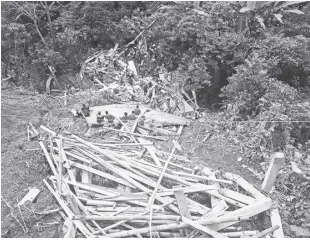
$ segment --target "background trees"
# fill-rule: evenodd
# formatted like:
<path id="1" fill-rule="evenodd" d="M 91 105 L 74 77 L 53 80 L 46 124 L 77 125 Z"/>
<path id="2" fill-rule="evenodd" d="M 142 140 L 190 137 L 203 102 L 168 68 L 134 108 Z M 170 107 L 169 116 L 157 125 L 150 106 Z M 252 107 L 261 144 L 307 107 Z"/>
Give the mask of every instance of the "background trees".
<path id="1" fill-rule="evenodd" d="M 305 2 L 248 2 L 201 2 L 196 6 L 191 2 L 42 2 L 2 2 L 2 78 L 13 77 L 9 80 L 16 84 L 26 85 L 44 91 L 45 83 L 53 68 L 57 77 L 78 72 L 82 61 L 90 54 L 99 50 L 112 48 L 117 42 L 121 47 L 131 42 L 140 32 L 144 30 L 141 38 L 127 48 L 124 57 L 135 60 L 140 75 L 145 76 L 149 75 L 156 76 L 160 66 L 169 71 L 177 71 L 191 81 L 189 87 L 198 90 L 200 98 L 204 102 L 212 103 L 217 101 L 222 87 L 233 84 L 232 82 L 237 76 L 227 79 L 239 70 L 254 53 L 269 64 L 267 72 L 269 77 L 283 82 L 301 91 L 305 91 L 309 83 L 309 55 L 310 5 Z M 146 29 L 154 20 L 152 27 Z"/>

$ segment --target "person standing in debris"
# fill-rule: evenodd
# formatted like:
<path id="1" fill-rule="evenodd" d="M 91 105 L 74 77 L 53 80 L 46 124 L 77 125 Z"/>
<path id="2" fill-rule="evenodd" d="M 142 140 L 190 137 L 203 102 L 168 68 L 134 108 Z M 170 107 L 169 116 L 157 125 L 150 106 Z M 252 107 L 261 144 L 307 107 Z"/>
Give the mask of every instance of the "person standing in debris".
<path id="1" fill-rule="evenodd" d="M 155 127 L 155 121 L 153 119 L 149 125 L 150 129 L 151 128 Z"/>
<path id="2" fill-rule="evenodd" d="M 115 119 L 115 117 L 109 114 L 108 111 L 104 112 L 106 113 L 106 117 L 105 115 L 106 118 L 110 124 L 113 123 L 114 119 Z"/>
<path id="3" fill-rule="evenodd" d="M 100 124 L 104 121 L 104 114 L 99 111 L 97 114 L 97 123 Z"/>
<path id="4" fill-rule="evenodd" d="M 129 120 L 135 120 L 136 119 L 135 112 L 133 109 L 132 114 L 131 113 L 128 117 Z"/>
<path id="5" fill-rule="evenodd" d="M 140 118 L 139 123 L 137 123 L 141 126 L 144 126 L 144 123 L 146 119 L 144 115 L 143 114 Z"/>
<path id="6" fill-rule="evenodd" d="M 123 117 L 121 117 L 121 120 L 125 123 L 127 123 L 128 119 L 129 120 L 127 112 L 125 112 Z"/>
<path id="7" fill-rule="evenodd" d="M 81 110 L 83 114 L 85 117 L 89 117 L 90 115 L 90 111 L 89 107 L 84 104 L 83 105 L 83 106 Z"/>
<path id="8" fill-rule="evenodd" d="M 135 115 L 140 115 L 141 111 L 139 107 L 139 105 L 137 105 L 134 111 Z"/>

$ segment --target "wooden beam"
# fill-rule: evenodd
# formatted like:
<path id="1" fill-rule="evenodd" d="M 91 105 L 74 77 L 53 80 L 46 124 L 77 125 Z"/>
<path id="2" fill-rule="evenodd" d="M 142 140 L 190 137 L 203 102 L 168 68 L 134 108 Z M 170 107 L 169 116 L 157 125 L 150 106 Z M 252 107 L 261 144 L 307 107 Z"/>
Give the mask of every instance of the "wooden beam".
<path id="1" fill-rule="evenodd" d="M 251 238 L 262 238 L 278 229 L 279 229 L 279 226 L 277 225 L 275 226 L 274 226 L 265 230 L 261 232 L 256 235 L 255 235 Z"/>
<path id="2" fill-rule="evenodd" d="M 178 190 L 173 192 L 177 201 L 178 206 L 180 213 L 181 216 L 186 218 L 190 220 L 192 220 L 192 218 L 189 209 L 184 192 L 183 190 Z M 187 228 L 185 228 L 185 232 L 187 236 L 191 231 L 191 229 Z M 176 188 L 181 186 L 176 186 L 172 188 Z"/>
<path id="3" fill-rule="evenodd" d="M 230 238 L 238 238 L 246 236 L 253 236 L 259 233 L 257 230 L 253 230 L 255 231 L 244 231 L 234 232 L 230 232 L 220 233 Z"/>
<path id="4" fill-rule="evenodd" d="M 184 127 L 185 126 L 181 125 L 178 130 L 177 133 L 179 136 L 180 136 Z"/>
<path id="5" fill-rule="evenodd" d="M 64 223 L 63 230 L 65 233 L 64 238 L 75 238 L 76 232 L 76 228 L 73 223 L 69 218 L 66 218 L 65 222 Z"/>
<path id="6" fill-rule="evenodd" d="M 33 188 L 29 190 L 29 191 L 24 197 L 18 204 L 18 206 L 24 205 L 27 201 L 32 202 L 33 202 L 36 197 L 37 197 L 40 192 L 40 190 L 36 188 Z"/>
<path id="7" fill-rule="evenodd" d="M 278 209 L 276 208 L 277 209 L 272 209 L 271 212 L 271 220 L 272 226 L 279 226 L 279 229 L 278 229 L 273 232 L 273 236 L 276 238 L 284 238 L 284 233 L 283 231 L 281 219 Z"/>
<path id="8" fill-rule="evenodd" d="M 81 173 L 81 180 L 82 178 L 81 182 L 83 183 L 87 183 L 90 184 L 92 183 L 92 179 L 93 173 L 88 171 L 88 167 L 90 167 L 91 169 L 92 165 L 90 162 L 90 164 L 86 164 L 86 168 L 85 169 L 87 170 L 82 170 Z"/>
<path id="9" fill-rule="evenodd" d="M 282 165 L 284 164 L 285 160 L 284 153 L 280 152 L 276 152 L 274 156 L 271 161 L 268 169 L 266 173 L 265 178 L 262 185 L 262 190 L 267 191 L 265 192 L 270 192 L 274 184 L 278 173 Z"/>
<path id="10" fill-rule="evenodd" d="M 225 211 L 226 210 L 229 208 L 225 201 L 224 202 L 223 200 L 218 203 L 209 211 L 208 211 L 204 214 L 202 216 L 199 220 L 216 218 L 223 214 Z M 196 236 L 200 232 L 197 230 L 193 230 L 191 234 L 187 236 L 187 238 L 191 238 Z"/>
<path id="11" fill-rule="evenodd" d="M 204 167 L 202 171 L 202 175 L 203 174 L 211 178 L 217 179 L 216 178 L 215 174 L 211 171 L 212 170 L 206 167 Z M 211 205 L 212 207 L 216 206 L 217 203 L 221 201 L 222 200 L 218 198 L 213 195 L 211 195 Z M 210 181 L 207 182 L 211 185 L 212 185 L 216 186 L 219 190 L 220 188 L 220 187 L 219 183 Z M 219 191 L 217 190 L 211 190 L 213 191 L 209 191 L 209 192 L 217 194 L 219 194 Z"/>
<path id="12" fill-rule="evenodd" d="M 226 188 L 224 189 L 220 189 L 219 192 L 222 195 L 226 197 L 228 197 L 235 200 L 239 202 L 241 202 L 248 205 L 252 204 L 257 201 L 257 200 L 253 198 L 242 194 L 231 190 Z"/>
<path id="13" fill-rule="evenodd" d="M 225 177 L 230 180 L 234 181 L 246 191 L 250 194 L 255 198 L 259 200 L 264 200 L 267 198 L 261 193 L 253 186 L 244 179 L 238 175 L 230 173 L 229 174 L 228 172 L 224 174 L 224 178 Z"/>
<path id="14" fill-rule="evenodd" d="M 199 230 L 210 235 L 211 236 L 215 238 L 227 238 L 226 236 L 215 231 L 198 223 L 194 222 L 191 220 L 185 217 L 182 217 L 182 221 Z"/>
<path id="15" fill-rule="evenodd" d="M 221 218 L 238 217 L 242 217 L 246 216 L 251 217 L 256 215 L 269 209 L 271 208 L 272 202 L 270 198 L 266 198 L 264 199 L 259 201 L 253 204 L 236 210 L 229 213 L 223 215 Z M 209 227 L 216 231 L 221 230 L 230 226 L 234 224 L 240 222 L 238 221 L 232 221 L 234 222 L 229 222 L 211 225 Z"/>
<path id="16" fill-rule="evenodd" d="M 56 199 L 60 205 L 63 209 L 64 211 L 70 219 L 74 216 L 73 212 L 71 210 L 67 205 L 62 199 L 60 195 L 56 192 L 53 189 L 47 182 L 45 179 L 43 181 L 53 195 Z M 74 220 L 73 222 L 85 237 L 88 237 L 91 233 L 80 220 Z"/>
<path id="17" fill-rule="evenodd" d="M 162 166 L 159 159 L 158 158 L 155 153 L 156 152 L 156 148 L 153 146 L 145 146 L 145 147 L 150 154 L 157 166 L 162 167 Z M 151 142 L 142 138 L 137 138 L 138 141 L 143 144 L 150 144 Z"/>

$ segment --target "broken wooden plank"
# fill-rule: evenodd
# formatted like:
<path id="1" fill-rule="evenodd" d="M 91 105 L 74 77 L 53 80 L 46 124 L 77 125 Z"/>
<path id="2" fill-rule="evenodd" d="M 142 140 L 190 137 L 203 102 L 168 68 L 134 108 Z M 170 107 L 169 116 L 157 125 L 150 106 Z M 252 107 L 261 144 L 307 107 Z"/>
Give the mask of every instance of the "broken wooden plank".
<path id="1" fill-rule="evenodd" d="M 75 215 L 73 213 L 66 204 L 61 198 L 58 193 L 55 192 L 52 187 L 48 184 L 46 180 L 44 179 L 43 181 L 53 195 L 56 199 L 67 215 L 70 219 Z M 88 237 L 91 233 L 80 220 L 74 220 L 73 222 L 85 237 Z"/>
<path id="2" fill-rule="evenodd" d="M 253 186 L 240 176 L 238 175 L 226 172 L 224 175 L 224 177 L 230 180 L 234 181 L 246 191 L 252 195 L 255 198 L 259 200 L 263 200 L 267 198 Z"/>
<path id="3" fill-rule="evenodd" d="M 36 188 L 33 188 L 29 190 L 29 191 L 24 197 L 18 204 L 18 206 L 24 205 L 27 201 L 32 202 L 33 202 L 40 192 L 40 190 Z"/>
<path id="4" fill-rule="evenodd" d="M 190 225 L 184 222 L 175 222 L 177 223 L 172 223 L 161 225 L 152 226 L 151 230 L 153 232 L 169 230 L 176 230 L 187 227 Z M 226 219 L 220 218 L 222 217 L 216 219 L 198 220 L 194 222 L 203 225 L 209 225 L 217 223 L 228 222 L 237 222 L 241 220 L 246 220 L 249 218 L 242 218 L 238 216 L 233 216 L 235 217 L 224 218 Z M 150 231 L 150 227 L 145 227 L 147 228 L 138 228 L 133 230 L 125 231 L 117 232 L 119 233 L 108 234 L 109 237 L 119 238 L 122 237 L 126 237 L 140 233 L 140 234 L 147 233 Z"/>
<path id="5" fill-rule="evenodd" d="M 256 215 L 269 209 L 271 208 L 272 202 L 270 198 L 264 198 L 266 199 L 259 200 L 259 201 L 255 203 L 223 215 L 222 218 L 226 218 L 239 216 L 244 217 L 242 216 L 247 216 L 251 217 Z M 216 231 L 226 228 L 234 224 L 239 222 L 240 221 L 235 221 L 233 222 L 229 222 L 218 224 L 211 225 L 210 228 L 211 228 Z"/>
<path id="6" fill-rule="evenodd" d="M 147 220 L 150 218 L 147 216 L 130 215 L 126 215 L 108 216 L 83 216 L 75 215 L 73 218 L 73 220 L 91 220 L 110 221 L 121 221 L 128 220 L 126 221 L 133 220 Z M 181 219 L 181 217 L 176 215 L 157 215 L 152 217 L 155 220 L 165 220 L 180 221 Z"/>
<path id="7" fill-rule="evenodd" d="M 279 229 L 279 225 L 278 225 L 271 227 L 251 237 L 254 238 L 262 238 L 269 234 L 270 234 L 276 230 Z"/>
<path id="8" fill-rule="evenodd" d="M 216 204 L 210 211 L 208 211 L 202 215 L 203 216 L 199 218 L 199 220 L 208 219 L 213 219 L 218 217 L 223 214 L 229 208 L 227 204 L 224 200 L 222 200 Z M 192 238 L 196 236 L 199 232 L 198 230 L 194 230 L 195 231 L 191 231 L 193 232 L 186 237 L 188 238 Z"/>
<path id="9" fill-rule="evenodd" d="M 257 230 L 253 230 L 255 231 L 244 231 L 230 232 L 220 233 L 222 234 L 226 236 L 226 237 L 233 238 L 239 238 L 245 236 L 253 236 L 259 233 Z"/>
<path id="10" fill-rule="evenodd" d="M 180 145 L 176 140 L 172 140 L 172 141 L 174 145 L 178 151 L 182 151 L 182 147 Z"/>
<path id="11" fill-rule="evenodd" d="M 252 204 L 257 201 L 257 200 L 253 198 L 242 194 L 231 190 L 226 188 L 222 189 L 220 189 L 219 192 L 222 195 L 226 197 L 228 197 L 239 202 L 249 205 Z"/>
<path id="12" fill-rule="evenodd" d="M 73 222 L 68 218 L 67 217 L 64 223 L 63 230 L 64 234 L 65 232 L 64 238 L 75 238 L 76 233 L 76 229 Z"/>
<path id="13" fill-rule="evenodd" d="M 76 167 L 83 170 L 94 173 L 95 174 L 102 177 L 116 182 L 130 187 L 135 188 L 135 186 L 125 180 L 122 179 L 114 176 L 105 172 L 100 171 L 96 169 L 89 167 L 86 166 L 75 162 L 73 162 L 70 164 L 74 167 Z"/>
<path id="14" fill-rule="evenodd" d="M 177 201 L 178 207 L 180 211 L 180 215 L 183 217 L 188 218 L 186 219 L 192 220 L 192 219 L 187 202 L 186 203 L 186 198 L 183 190 L 178 190 L 173 192 Z M 186 228 L 185 231 L 186 235 L 188 235 L 191 230 L 188 228 Z M 176 186 L 173 188 L 180 188 L 180 186 Z"/>
<path id="15" fill-rule="evenodd" d="M 265 192 L 270 192 L 274 184 L 278 173 L 282 165 L 284 164 L 285 160 L 284 153 L 280 152 L 276 152 L 271 161 L 268 169 L 266 173 L 265 178 L 262 185 L 262 190 L 267 191 Z"/>
<path id="16" fill-rule="evenodd" d="M 158 158 L 155 153 L 156 149 L 154 146 L 145 146 L 145 147 L 152 157 L 157 166 L 162 167 L 162 166 Z M 146 140 L 142 138 L 137 138 L 140 143 L 145 144 L 150 144 L 151 142 Z"/>
<path id="17" fill-rule="evenodd" d="M 212 170 L 206 167 L 204 167 L 202 171 L 202 175 L 203 174 L 211 178 L 217 179 L 216 178 L 215 173 L 212 172 Z M 218 198 L 213 195 L 211 195 L 211 206 L 214 207 L 221 199 Z M 220 187 L 219 183 L 210 181 L 207 182 L 211 185 L 212 185 L 216 186 L 219 190 L 220 188 Z M 215 190 L 213 190 L 209 192 L 213 193 L 218 194 L 219 194 L 219 191 Z"/>
<path id="18" fill-rule="evenodd" d="M 184 126 L 182 125 L 181 125 L 178 130 L 177 133 L 180 137 L 181 134 Z"/>
<path id="19" fill-rule="evenodd" d="M 134 129 L 137 131 L 141 134 L 146 135 L 150 134 L 148 132 L 148 131 L 143 128 L 142 128 L 138 126 Z"/>
<path id="20" fill-rule="evenodd" d="M 109 130 L 121 133 L 127 134 L 133 136 L 148 138 L 157 140 L 166 141 L 167 141 L 167 139 L 162 137 L 156 136 L 151 136 L 135 133 L 131 133 L 126 131 L 122 131 L 120 130 L 107 127 L 102 127 L 104 126 L 100 127 L 105 130 Z M 97 131 L 99 132 L 99 133 L 103 131 L 101 130 Z"/>
<path id="21" fill-rule="evenodd" d="M 134 227 L 124 223 L 120 225 L 125 226 L 123 227 L 127 228 L 131 230 L 135 228 Z M 138 233 L 135 235 L 139 238 L 144 238 L 139 234 Z"/>
<path id="22" fill-rule="evenodd" d="M 192 93 L 195 104 L 197 109 L 199 108 L 197 101 L 196 94 L 195 90 L 192 90 Z"/>
<path id="23" fill-rule="evenodd" d="M 182 221 L 199 230 L 210 235 L 211 236 L 215 238 L 226 238 L 226 236 L 219 233 L 209 228 L 195 222 L 185 217 L 182 217 Z"/>
<path id="24" fill-rule="evenodd" d="M 92 182 L 92 172 L 89 172 L 88 169 L 90 166 L 90 169 L 92 165 L 90 164 L 88 164 L 89 167 L 85 166 L 87 167 L 85 169 L 87 170 L 82 170 L 81 173 L 81 180 L 82 178 L 81 182 L 83 183 L 86 183 L 91 184 Z"/>
<path id="25" fill-rule="evenodd" d="M 279 229 L 278 229 L 273 232 L 273 236 L 276 238 L 284 238 L 284 234 L 282 226 L 281 218 L 279 212 L 280 211 L 276 208 L 271 210 L 271 222 L 272 226 L 279 226 Z"/>
<path id="26" fill-rule="evenodd" d="M 162 180 L 166 171 L 170 161 L 171 161 L 172 156 L 175 151 L 175 146 L 173 146 L 171 153 L 169 157 L 164 166 L 159 178 L 158 179 L 157 183 L 149 200 L 148 204 L 148 208 L 150 209 L 149 221 L 150 235 L 152 238 L 152 217 L 153 207 L 152 207 L 154 203 L 156 196 L 156 194 L 158 190 Z"/>
<path id="27" fill-rule="evenodd" d="M 39 143 L 45 155 L 50 167 L 52 171 L 54 176 L 57 177 L 58 175 L 58 174 L 52 160 L 51 159 L 42 141 L 39 142 Z"/>
<path id="28" fill-rule="evenodd" d="M 179 175 L 179 176 L 190 177 L 200 180 L 203 180 L 216 182 L 229 184 L 233 184 L 232 181 L 227 180 L 219 179 L 203 176 L 202 176 L 186 173 L 181 172 L 173 171 L 171 173 Z"/>

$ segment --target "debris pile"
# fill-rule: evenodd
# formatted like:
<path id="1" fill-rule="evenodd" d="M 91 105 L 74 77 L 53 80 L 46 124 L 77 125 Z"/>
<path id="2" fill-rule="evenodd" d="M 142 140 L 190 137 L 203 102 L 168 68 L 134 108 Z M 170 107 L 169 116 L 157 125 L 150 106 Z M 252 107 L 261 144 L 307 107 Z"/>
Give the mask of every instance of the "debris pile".
<path id="1" fill-rule="evenodd" d="M 264 237 L 268 236 L 283 237 L 281 221 L 276 210 L 271 218 L 272 227 L 260 232 L 249 228 L 245 228 L 241 225 L 253 217 L 270 209 L 273 202 L 240 176 L 230 173 L 225 173 L 221 179 L 216 172 L 206 167 L 187 168 L 191 161 L 184 157 L 175 154 L 175 150 L 179 148 L 177 142 L 173 141 L 174 145 L 170 153 L 157 150 L 153 143 L 134 136 L 130 142 L 116 140 L 112 141 L 104 140 L 101 144 L 87 141 L 75 135 L 63 136 L 41 125 L 42 130 L 49 134 L 49 152 L 43 141 L 39 141 L 53 175 L 43 182 L 53 195 L 62 209 L 61 214 L 66 219 L 64 227 L 65 237 L 192 237 L 214 237 L 218 238 L 237 237 Z"/>
<path id="2" fill-rule="evenodd" d="M 159 71 L 158 77 L 150 77 L 150 76 L 142 78 L 138 73 L 134 63 L 132 60 L 127 63 L 125 59 L 121 57 L 124 52 L 118 53 L 117 50 L 117 45 L 109 51 L 98 52 L 86 60 L 83 65 L 80 74 L 81 78 L 85 77 L 91 80 L 103 93 L 108 98 L 124 102 L 133 101 L 139 101 L 149 105 L 151 108 L 170 113 L 182 113 L 192 112 L 199 107 L 197 103 L 195 92 L 190 93 L 191 97 L 189 95 L 184 89 L 181 83 L 185 81 L 180 81 L 179 77 L 173 79 L 171 73 L 167 73 L 165 70 Z"/>

